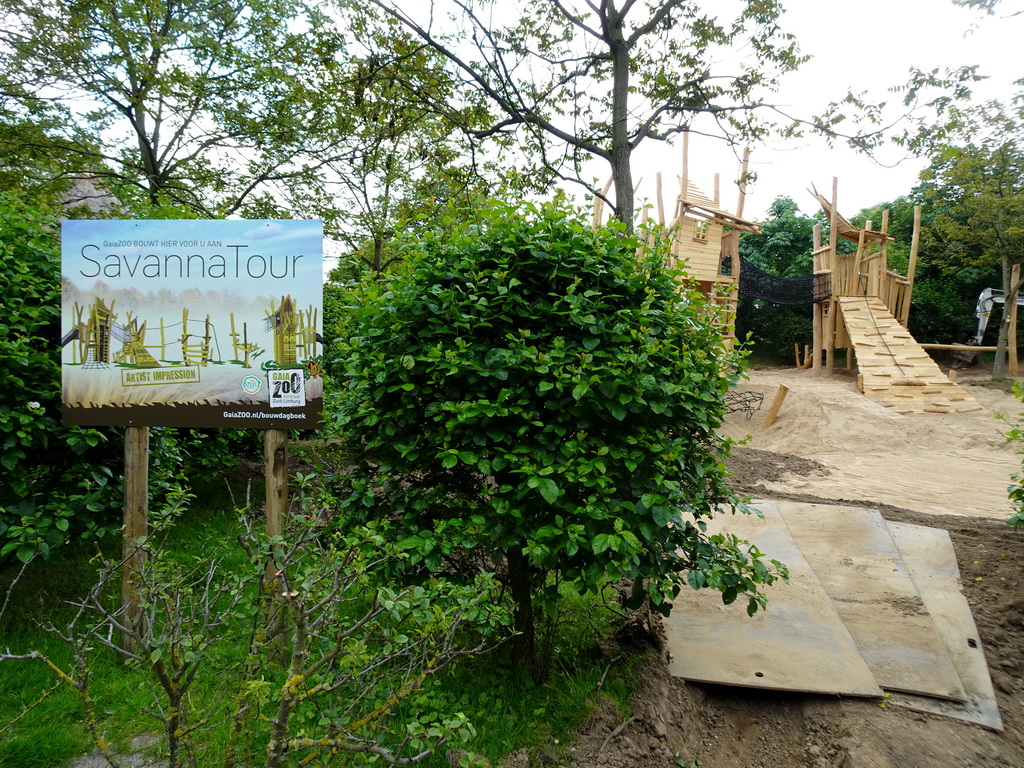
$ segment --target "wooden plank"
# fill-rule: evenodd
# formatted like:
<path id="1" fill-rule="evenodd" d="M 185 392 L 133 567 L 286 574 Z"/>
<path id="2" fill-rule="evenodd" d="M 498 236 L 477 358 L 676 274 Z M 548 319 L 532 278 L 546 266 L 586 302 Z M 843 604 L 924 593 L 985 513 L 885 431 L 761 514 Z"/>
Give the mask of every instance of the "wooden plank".
<path id="1" fill-rule="evenodd" d="M 764 428 L 770 427 L 775 421 L 786 397 L 788 393 L 789 389 L 786 385 L 780 384 L 769 412 L 764 423 Z"/>
<path id="2" fill-rule="evenodd" d="M 122 647 L 127 654 L 137 654 L 145 650 L 140 638 L 145 634 L 143 610 L 137 592 L 141 572 L 146 562 L 146 551 L 140 542 L 148 535 L 149 455 L 150 427 L 130 426 L 125 428 L 124 445 L 124 487 L 122 549 L 122 600 L 123 616 L 121 620 L 128 631 L 121 634 Z"/>
<path id="3" fill-rule="evenodd" d="M 758 502 L 765 519 L 740 514 L 715 518 L 709 524 L 709 534 L 727 531 L 753 543 L 770 558 L 783 560 L 790 569 L 790 582 L 778 582 L 767 589 L 768 609 L 748 618 L 741 600 L 728 607 L 722 604 L 720 593 L 709 590 L 695 591 L 685 588 L 673 602 L 672 614 L 665 620 L 670 674 L 689 680 L 776 690 L 788 690 L 854 696 L 881 697 L 881 691 L 830 600 L 796 545 L 774 502 Z"/>
<path id="4" fill-rule="evenodd" d="M 969 605 L 964 594 L 954 549 L 948 533 L 942 529 L 889 522 L 888 526 L 906 568 L 919 592 L 926 609 L 933 618 L 952 662 L 963 684 L 967 700 L 962 704 L 901 694 L 892 697 L 892 703 L 917 711 L 930 712 L 971 722 L 1002 732 L 1003 727 L 981 640 Z"/>
<path id="5" fill-rule="evenodd" d="M 879 685 L 884 689 L 964 701 L 966 694 L 932 619 L 928 614 L 881 515 L 871 510 L 779 501 L 777 506 L 797 545 L 832 601 Z"/>
<path id="6" fill-rule="evenodd" d="M 994 346 L 973 346 L 961 344 L 920 343 L 917 345 L 926 350 L 964 350 L 974 352 L 994 352 L 998 348 Z"/>

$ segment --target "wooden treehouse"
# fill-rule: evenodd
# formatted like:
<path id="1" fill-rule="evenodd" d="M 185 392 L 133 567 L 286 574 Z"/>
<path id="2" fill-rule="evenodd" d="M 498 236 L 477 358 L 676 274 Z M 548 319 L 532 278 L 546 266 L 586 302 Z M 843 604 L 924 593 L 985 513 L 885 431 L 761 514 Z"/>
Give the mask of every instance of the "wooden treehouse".
<path id="1" fill-rule="evenodd" d="M 856 360 L 858 372 L 858 388 L 869 398 L 900 413 L 965 411 L 981 409 L 976 401 L 941 371 L 923 346 L 915 341 L 907 329 L 921 227 L 921 208 L 915 207 L 914 224 L 907 276 L 887 268 L 887 249 L 893 238 L 888 232 L 889 210 L 883 213 L 880 229 L 875 230 L 871 221 L 859 230 L 837 213 L 837 181 L 833 180 L 832 198 L 827 199 L 816 191 L 812 191 L 829 220 L 829 243 L 821 244 L 820 227 L 814 227 L 814 274 L 827 276 L 828 298 L 814 305 L 812 368 L 833 374 L 836 349 L 846 349 L 846 367 L 852 371 Z M 839 253 L 839 239 L 855 243 L 856 247 L 851 253 Z"/>
<path id="2" fill-rule="evenodd" d="M 684 133 L 680 185 L 671 222 L 667 224 L 671 246 L 667 266 L 684 270 L 706 300 L 706 310 L 714 326 L 720 330 L 726 349 L 735 344 L 735 321 L 738 301 L 741 266 L 739 251 L 739 237 L 742 232 L 761 234 L 758 224 L 742 218 L 745 196 L 745 180 L 750 152 L 744 153 L 739 183 L 739 194 L 736 213 L 730 213 L 721 206 L 718 173 L 714 177 L 713 195 L 709 197 L 690 180 L 688 164 L 688 134 Z M 665 207 L 663 199 L 661 173 L 657 177 L 657 207 L 659 224 L 666 225 Z M 594 226 L 600 225 L 603 209 L 602 200 L 598 198 L 594 212 Z M 609 192 L 610 180 L 603 193 Z"/>
<path id="3" fill-rule="evenodd" d="M 719 328 L 727 349 L 735 344 L 735 323 L 739 293 L 741 266 L 739 251 L 740 232 L 760 234 L 758 225 L 742 218 L 745 196 L 744 180 L 747 171 L 748 153 L 744 155 L 736 214 L 729 213 L 721 207 L 718 174 L 714 177 L 713 197 L 708 197 L 690 180 L 688 168 L 688 143 L 684 134 L 683 162 L 680 188 L 670 229 L 671 245 L 670 266 L 683 268 L 695 282 L 698 289 L 707 299 L 707 309 L 715 326 Z M 658 184 L 659 217 L 664 224 L 659 176 Z"/>

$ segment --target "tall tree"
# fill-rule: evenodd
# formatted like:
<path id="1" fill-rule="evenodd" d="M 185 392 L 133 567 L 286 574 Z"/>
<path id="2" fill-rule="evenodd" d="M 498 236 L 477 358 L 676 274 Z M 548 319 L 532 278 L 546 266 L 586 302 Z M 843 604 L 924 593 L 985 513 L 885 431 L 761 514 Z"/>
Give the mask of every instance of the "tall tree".
<path id="1" fill-rule="evenodd" d="M 27 107 L 38 101 L 62 105 L 69 113 L 61 135 L 68 148 L 60 162 L 64 174 L 100 177 L 124 199 L 140 198 L 148 203 L 183 205 L 204 214 L 236 212 L 259 190 L 309 176 L 312 169 L 292 160 L 300 143 L 308 141 L 309 129 L 324 114 L 324 101 L 311 90 L 332 62 L 339 39 L 307 36 L 301 29 L 319 26 L 320 15 L 292 0 L 88 0 L 1 0 L 6 25 L 0 31 L 0 71 L 4 71 L 5 91 Z"/>
<path id="2" fill-rule="evenodd" d="M 646 140 L 664 140 L 683 130 L 711 133 L 730 141 L 748 142 L 769 130 L 767 99 L 782 76 L 802 63 L 794 37 L 780 28 L 782 6 L 774 0 L 741 2 L 735 17 L 723 18 L 695 0 L 604 0 L 600 3 L 542 0 L 513 7 L 504 1 L 434 0 L 418 14 L 396 0 L 369 0 L 448 58 L 467 85 L 485 94 L 501 113 L 501 119 L 474 134 L 479 138 L 515 133 L 550 175 L 581 182 L 582 162 L 591 156 L 607 160 L 615 182 L 615 215 L 631 228 L 634 202 L 631 154 Z M 500 26 L 495 19 L 511 19 Z"/>
<path id="3" fill-rule="evenodd" d="M 967 267 L 996 266 L 1000 270 L 1005 301 L 999 330 L 993 376 L 1002 377 L 1005 372 L 1005 357 L 1011 309 L 1016 303 L 1022 280 L 1011 281 L 1013 265 L 1024 263 L 1024 108 L 1021 104 L 1007 105 L 990 102 L 961 113 L 960 128 L 961 142 L 941 145 L 934 152 L 931 166 L 922 173 L 928 201 L 939 209 L 929 234 L 931 247 L 944 258 L 950 270 Z"/>
<path id="4" fill-rule="evenodd" d="M 434 219 L 447 205 L 466 205 L 486 195 L 500 174 L 493 157 L 480 157 L 467 132 L 485 124 L 490 117 L 479 98 L 464 100 L 442 57 L 391 19 L 379 20 L 356 6 L 342 22 L 357 38 L 343 67 L 344 79 L 350 86 L 334 95 L 339 122 L 348 122 L 337 134 L 336 154 L 341 155 L 327 164 L 327 189 L 337 202 L 339 239 L 375 274 L 401 259 L 403 254 L 386 248 L 394 233 L 425 219 Z"/>

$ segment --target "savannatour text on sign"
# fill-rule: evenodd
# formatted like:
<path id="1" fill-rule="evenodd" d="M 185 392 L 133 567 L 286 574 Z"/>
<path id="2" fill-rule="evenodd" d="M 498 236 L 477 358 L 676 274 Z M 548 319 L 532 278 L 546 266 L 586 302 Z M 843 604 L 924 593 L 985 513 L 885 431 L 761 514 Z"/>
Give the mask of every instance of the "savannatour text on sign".
<path id="1" fill-rule="evenodd" d="M 83 244 L 80 254 L 84 263 L 77 272 L 84 278 L 119 278 L 123 277 L 162 278 L 230 279 L 253 278 L 291 279 L 296 277 L 298 264 L 305 254 L 262 254 L 249 251 L 250 245 L 230 244 L 224 246 L 218 241 L 127 241 L 103 242 L 102 246 L 92 243 Z M 202 248 L 223 248 L 227 253 L 144 253 L 141 249 L 158 248 L 180 250 Z"/>
<path id="2" fill-rule="evenodd" d="M 62 404 L 65 423 L 86 426 L 150 426 L 278 429 L 319 427 L 323 405 L 323 339 L 322 334 L 323 222 L 307 220 L 231 220 L 65 220 L 62 224 L 62 307 L 61 316 Z"/>

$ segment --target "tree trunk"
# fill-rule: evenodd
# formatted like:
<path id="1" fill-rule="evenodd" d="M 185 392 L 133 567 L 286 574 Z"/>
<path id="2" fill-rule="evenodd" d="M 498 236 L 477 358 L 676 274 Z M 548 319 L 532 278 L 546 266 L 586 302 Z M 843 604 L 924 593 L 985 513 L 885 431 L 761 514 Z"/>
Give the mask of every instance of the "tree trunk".
<path id="1" fill-rule="evenodd" d="M 528 670 L 531 676 L 536 680 L 539 672 L 536 655 L 535 630 L 532 597 L 532 567 L 527 557 L 517 548 L 513 547 L 506 555 L 509 569 L 509 588 L 514 604 L 513 628 L 516 634 L 513 640 L 513 659 Z"/>
<path id="2" fill-rule="evenodd" d="M 1009 340 L 1009 329 L 1012 311 L 1017 301 L 1021 283 L 1011 284 L 1012 265 L 1009 260 L 1004 258 L 1002 266 L 1003 278 L 1004 302 L 997 340 L 997 348 L 993 365 L 993 378 L 1004 378 L 1006 374 L 1006 360 L 1008 344 L 1012 343 L 1016 344 L 1016 339 Z"/>
<path id="3" fill-rule="evenodd" d="M 611 130 L 612 142 L 610 163 L 615 189 L 615 216 L 625 224 L 627 233 L 633 233 L 634 193 L 630 160 L 632 148 L 629 139 L 629 119 L 628 112 L 630 48 L 623 36 L 623 18 L 612 8 L 610 15 L 616 15 L 615 19 L 610 19 L 607 42 L 611 50 L 613 75 L 612 94 L 612 123 Z"/>

